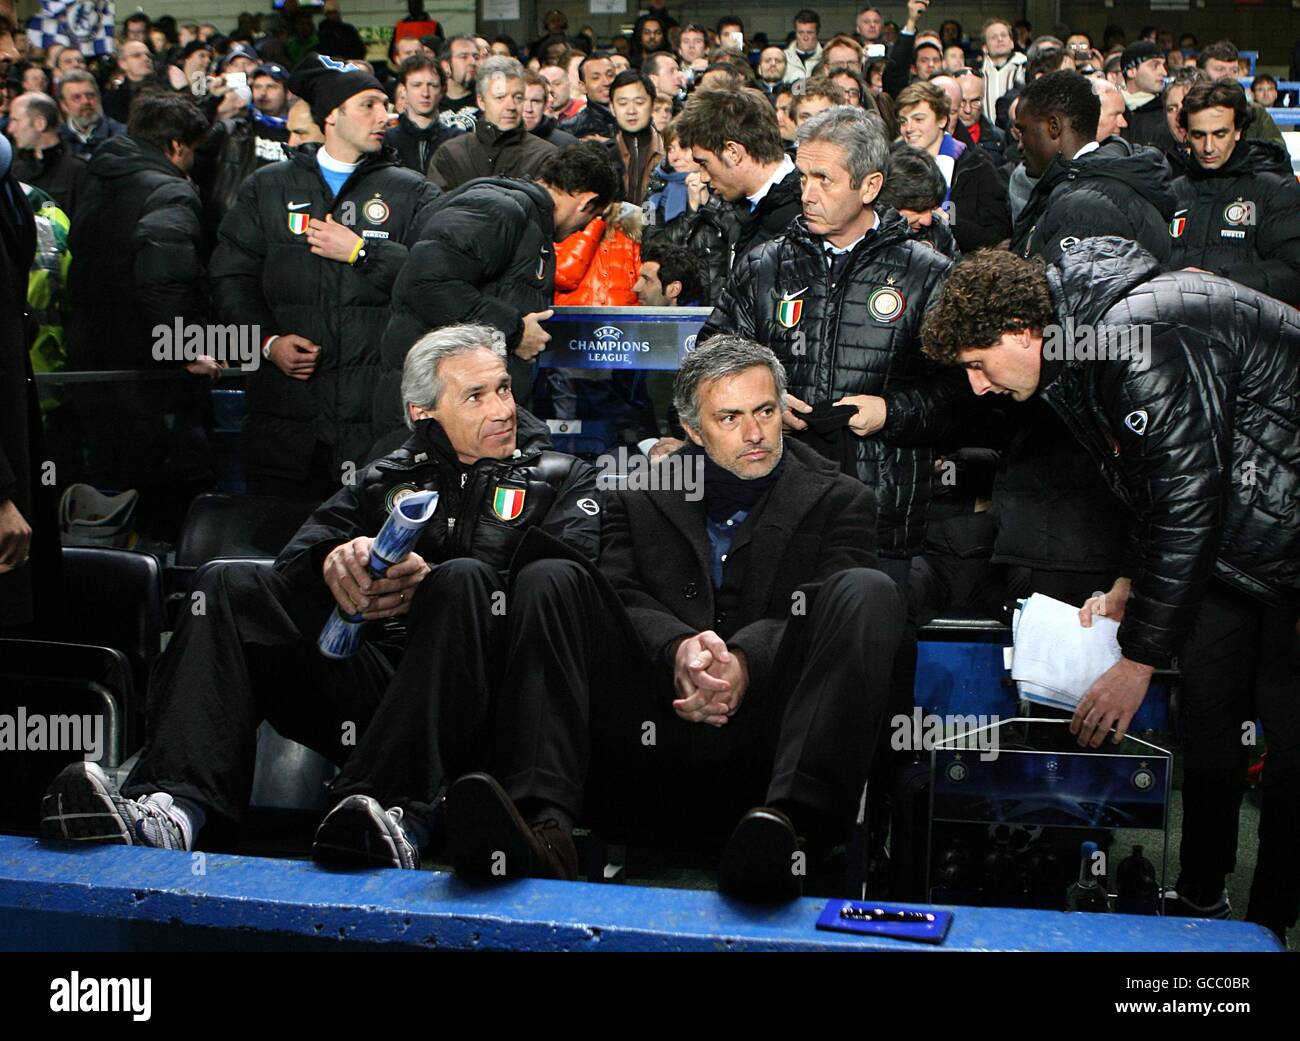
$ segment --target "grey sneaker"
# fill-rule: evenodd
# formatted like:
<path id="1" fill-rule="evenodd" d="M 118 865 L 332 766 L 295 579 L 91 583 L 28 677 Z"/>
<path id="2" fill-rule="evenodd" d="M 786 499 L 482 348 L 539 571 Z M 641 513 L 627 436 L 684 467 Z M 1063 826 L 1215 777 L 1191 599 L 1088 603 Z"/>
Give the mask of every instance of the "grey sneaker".
<path id="1" fill-rule="evenodd" d="M 399 806 L 385 810 L 374 798 L 355 794 L 344 799 L 324 818 L 316 833 L 312 848 L 313 859 L 318 863 L 349 867 L 386 867 L 412 870 L 419 868 L 419 850 L 410 839 L 402 824 L 403 810 Z"/>
<path id="2" fill-rule="evenodd" d="M 1211 905 L 1203 906 L 1195 903 L 1172 888 L 1166 888 L 1162 895 L 1162 914 L 1168 916 L 1178 916 L 1213 919 L 1231 919 L 1231 907 L 1226 887 L 1222 892 L 1218 900 Z"/>
<path id="3" fill-rule="evenodd" d="M 187 820 L 174 810 L 172 797 L 165 793 L 154 793 L 138 800 L 121 797 L 103 770 L 95 763 L 71 763 L 54 780 L 42 800 L 42 834 L 45 839 L 148 846 L 154 848 L 189 851 L 193 846 Z"/>

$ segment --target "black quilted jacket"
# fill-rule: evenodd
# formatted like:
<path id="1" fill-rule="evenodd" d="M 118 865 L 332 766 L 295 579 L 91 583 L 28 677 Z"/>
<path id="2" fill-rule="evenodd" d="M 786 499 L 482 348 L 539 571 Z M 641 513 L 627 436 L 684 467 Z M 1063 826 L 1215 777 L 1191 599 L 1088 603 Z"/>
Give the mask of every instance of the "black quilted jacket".
<path id="1" fill-rule="evenodd" d="M 461 557 L 472 557 L 506 573 L 527 530 L 537 526 L 591 562 L 599 553 L 601 514 L 595 467 L 571 456 L 549 450 L 546 428 L 525 413 L 519 412 L 518 451 L 512 460 L 482 459 L 469 466 L 458 462 L 442 429 L 433 419 L 420 420 L 404 445 L 371 463 L 358 477 L 357 483 L 343 488 L 314 512 L 277 558 L 276 566 L 307 595 L 324 601 L 330 598 L 321 576 L 324 559 L 335 546 L 360 536 L 376 536 L 401 494 L 419 490 L 439 490 L 440 498 L 435 512 L 414 548 L 430 565 Z M 499 488 L 524 492 L 517 514 L 505 519 L 496 493 Z"/>
<path id="2" fill-rule="evenodd" d="M 1096 149 L 1074 160 L 1058 155 L 1043 174 L 1013 226 L 1011 249 L 1023 256 L 1040 256 L 1048 263 L 1054 263 L 1075 243 L 1087 237 L 1115 235 L 1133 239 L 1165 263 L 1170 253 L 1168 225 L 1176 209 L 1169 169 L 1162 155 L 1155 150 L 1137 146 L 1112 135 Z"/>
<path id="3" fill-rule="evenodd" d="M 929 299 L 951 264 L 937 252 L 908 238 L 908 224 L 893 210 L 881 209 L 879 229 L 867 235 L 855 249 L 836 288 L 832 288 L 822 240 L 810 234 L 802 217 L 796 219 L 786 234 L 757 248 L 737 264 L 721 299 L 699 337 L 701 343 L 716 332 L 735 332 L 772 347 L 787 369 L 790 393 L 812 405 L 854 394 L 883 395 L 889 407 L 886 426 L 874 436 L 856 439 L 856 476 L 876 491 L 879 507 L 879 552 L 882 557 L 905 558 L 921 552 L 931 488 L 934 441 L 943 435 L 953 417 L 953 404 L 967 393 L 959 371 L 939 372 L 920 353 L 918 330 Z"/>
<path id="4" fill-rule="evenodd" d="M 1111 237 L 1086 240 L 1046 272 L 1059 320 L 1150 329 L 1150 366 L 1132 360 L 1068 361 L 1040 392 L 1100 465 L 1111 488 L 1136 514 L 1133 592 L 1118 636 L 1127 658 L 1158 667 L 1166 666 L 1185 638 L 1198 609 L 1204 585 L 1213 575 L 1269 603 L 1300 600 L 1300 312 L 1224 278 L 1181 272 L 1159 275 L 1155 258 L 1131 241 Z"/>

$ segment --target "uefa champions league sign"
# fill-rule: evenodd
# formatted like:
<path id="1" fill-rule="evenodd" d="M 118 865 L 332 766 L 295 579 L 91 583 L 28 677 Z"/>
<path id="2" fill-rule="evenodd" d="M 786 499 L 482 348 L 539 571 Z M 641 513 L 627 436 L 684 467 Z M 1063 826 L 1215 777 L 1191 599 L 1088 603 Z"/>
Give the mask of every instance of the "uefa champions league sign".
<path id="1" fill-rule="evenodd" d="M 552 338 L 538 360 L 541 367 L 554 368 L 675 371 L 684 357 L 694 349 L 699 331 L 711 312 L 710 308 L 644 307 L 627 308 L 607 307 L 555 307 L 553 317 L 543 325 Z"/>

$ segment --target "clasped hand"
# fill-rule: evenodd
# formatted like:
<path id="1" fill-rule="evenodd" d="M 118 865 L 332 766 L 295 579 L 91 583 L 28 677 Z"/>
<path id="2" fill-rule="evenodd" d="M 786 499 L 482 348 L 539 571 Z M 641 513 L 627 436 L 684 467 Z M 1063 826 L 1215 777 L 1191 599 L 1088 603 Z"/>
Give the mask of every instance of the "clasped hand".
<path id="1" fill-rule="evenodd" d="M 724 640 L 710 630 L 679 642 L 675 655 L 673 678 L 677 698 L 673 703 L 674 711 L 687 722 L 702 722 L 719 727 L 725 725 L 738 708 L 747 690 L 748 669 L 742 652 L 729 650 Z"/>

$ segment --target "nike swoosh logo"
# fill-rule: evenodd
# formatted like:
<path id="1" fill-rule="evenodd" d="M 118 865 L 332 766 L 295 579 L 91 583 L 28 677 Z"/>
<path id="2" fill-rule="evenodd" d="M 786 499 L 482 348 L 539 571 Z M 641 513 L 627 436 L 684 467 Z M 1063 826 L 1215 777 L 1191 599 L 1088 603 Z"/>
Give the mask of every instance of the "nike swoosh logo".
<path id="1" fill-rule="evenodd" d="M 292 211 L 300 210 L 309 208 L 311 204 L 310 202 L 304 202 L 302 203 L 291 203 L 287 204 L 287 208 Z"/>
<path id="2" fill-rule="evenodd" d="M 805 287 L 793 293 L 787 293 L 783 294 L 782 299 L 783 302 L 789 302 L 794 300 L 806 292 L 809 287 Z"/>

